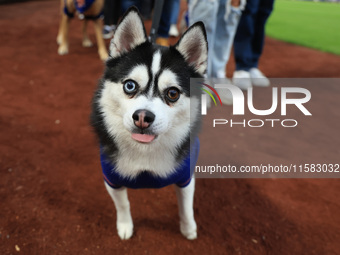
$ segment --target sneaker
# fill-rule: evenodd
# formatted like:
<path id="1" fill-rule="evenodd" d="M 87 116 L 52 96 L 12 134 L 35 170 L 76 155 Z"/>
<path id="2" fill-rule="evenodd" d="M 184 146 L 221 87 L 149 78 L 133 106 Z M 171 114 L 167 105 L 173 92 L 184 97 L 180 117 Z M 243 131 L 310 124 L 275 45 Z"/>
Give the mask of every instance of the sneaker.
<path id="1" fill-rule="evenodd" d="M 249 71 L 252 84 L 255 86 L 264 87 L 268 87 L 270 84 L 270 82 L 268 78 L 257 68 L 251 68 Z"/>
<path id="2" fill-rule="evenodd" d="M 248 88 L 252 87 L 251 79 L 250 74 L 249 72 L 242 70 L 238 70 L 240 71 L 235 71 L 233 75 L 232 82 L 233 84 L 243 90 L 247 90 Z"/>
<path id="3" fill-rule="evenodd" d="M 172 24 L 170 27 L 169 34 L 169 36 L 178 37 L 179 35 L 179 30 L 178 32 L 177 26 L 176 24 Z"/>
<path id="4" fill-rule="evenodd" d="M 105 25 L 103 29 L 102 35 L 104 39 L 110 39 L 113 35 L 113 30 L 114 30 L 112 26 Z"/>

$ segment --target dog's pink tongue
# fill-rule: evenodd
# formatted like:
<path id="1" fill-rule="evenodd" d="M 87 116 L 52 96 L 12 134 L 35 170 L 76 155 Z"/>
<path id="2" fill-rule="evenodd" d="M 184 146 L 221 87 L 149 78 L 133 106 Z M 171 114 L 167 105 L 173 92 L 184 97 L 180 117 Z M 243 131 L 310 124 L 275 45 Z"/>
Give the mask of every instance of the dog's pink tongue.
<path id="1" fill-rule="evenodd" d="M 139 142 L 146 143 L 148 143 L 154 140 L 155 136 L 155 135 L 139 134 L 133 133 L 132 136 L 133 139 Z"/>

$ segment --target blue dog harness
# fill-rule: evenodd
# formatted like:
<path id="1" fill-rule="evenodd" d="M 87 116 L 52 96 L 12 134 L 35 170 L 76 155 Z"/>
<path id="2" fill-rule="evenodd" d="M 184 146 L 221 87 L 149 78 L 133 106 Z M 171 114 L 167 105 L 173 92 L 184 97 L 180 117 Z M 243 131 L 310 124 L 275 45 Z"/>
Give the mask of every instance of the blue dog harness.
<path id="1" fill-rule="evenodd" d="M 95 0 L 85 0 L 85 2 L 84 6 L 79 7 L 76 0 L 74 0 L 75 7 L 78 12 L 86 19 L 90 19 L 95 20 L 103 16 L 103 10 L 97 15 L 96 16 L 92 16 L 86 15 L 84 17 L 83 13 L 88 10 Z M 69 18 L 73 18 L 74 16 L 74 14 L 69 12 L 66 6 L 66 0 L 64 2 L 64 12 Z"/>
<path id="2" fill-rule="evenodd" d="M 169 185 L 174 184 L 182 188 L 186 187 L 190 183 L 195 166 L 198 159 L 199 149 L 199 139 L 196 137 L 193 145 L 190 151 L 183 161 L 181 165 L 177 168 L 175 172 L 169 176 L 165 178 L 158 177 L 148 171 L 144 171 L 139 174 L 134 178 L 127 178 L 120 175 L 115 169 L 115 165 L 111 163 L 108 159 L 107 155 L 104 154 L 102 150 L 101 151 L 100 156 L 104 180 L 111 187 L 115 189 L 119 188 L 124 187 L 135 189 L 146 188 L 161 188 Z"/>

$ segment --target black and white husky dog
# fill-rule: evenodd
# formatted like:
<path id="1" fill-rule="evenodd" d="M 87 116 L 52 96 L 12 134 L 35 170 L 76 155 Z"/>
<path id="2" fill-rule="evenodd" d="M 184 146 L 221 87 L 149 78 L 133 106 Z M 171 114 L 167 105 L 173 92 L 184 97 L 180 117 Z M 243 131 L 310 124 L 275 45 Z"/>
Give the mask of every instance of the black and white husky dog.
<path id="1" fill-rule="evenodd" d="M 180 231 L 187 239 L 195 239 L 197 235 L 197 227 L 194 219 L 193 202 L 195 180 L 193 176 L 193 168 L 197 160 L 199 148 L 199 142 L 197 136 L 197 128 L 200 111 L 193 111 L 189 109 L 199 109 L 199 101 L 190 90 L 190 78 L 201 78 L 206 69 L 208 48 L 204 26 L 201 22 L 192 25 L 175 45 L 169 48 L 156 45 L 148 41 L 142 20 L 137 10 L 132 6 L 125 15 L 118 26 L 110 45 L 110 56 L 106 64 L 106 69 L 93 99 L 91 122 L 99 138 L 101 161 L 106 187 L 115 204 L 117 215 L 117 230 L 121 239 L 129 239 L 133 233 L 133 223 L 126 188 L 159 188 L 175 183 L 179 206 L 180 224 Z"/>

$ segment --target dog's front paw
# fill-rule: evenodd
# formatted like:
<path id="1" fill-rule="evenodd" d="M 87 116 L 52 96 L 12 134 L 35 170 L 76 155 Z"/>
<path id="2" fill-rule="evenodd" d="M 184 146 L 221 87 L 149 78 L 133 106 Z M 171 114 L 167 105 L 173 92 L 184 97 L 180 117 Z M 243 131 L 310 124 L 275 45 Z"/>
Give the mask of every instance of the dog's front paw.
<path id="1" fill-rule="evenodd" d="M 87 39 L 83 39 L 82 44 L 83 47 L 92 47 L 93 45 L 93 44 L 90 39 L 86 38 Z"/>
<path id="2" fill-rule="evenodd" d="M 117 231 L 119 236 L 122 240 L 126 240 L 130 238 L 132 236 L 133 232 L 133 223 L 131 222 L 127 223 L 117 223 Z"/>
<path id="3" fill-rule="evenodd" d="M 68 51 L 68 46 L 66 45 L 60 45 L 58 49 L 58 54 L 60 55 L 64 55 L 68 54 L 69 50 Z"/>
<path id="4" fill-rule="evenodd" d="M 193 220 L 192 222 L 188 223 L 180 222 L 180 230 L 183 236 L 190 240 L 193 240 L 197 238 L 197 226 L 195 221 Z"/>

